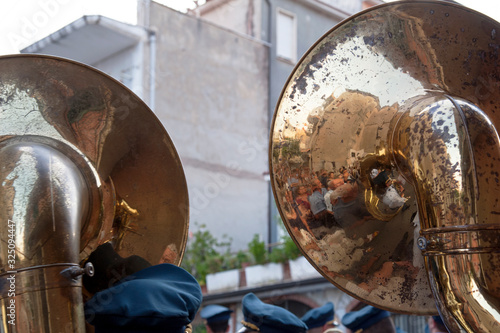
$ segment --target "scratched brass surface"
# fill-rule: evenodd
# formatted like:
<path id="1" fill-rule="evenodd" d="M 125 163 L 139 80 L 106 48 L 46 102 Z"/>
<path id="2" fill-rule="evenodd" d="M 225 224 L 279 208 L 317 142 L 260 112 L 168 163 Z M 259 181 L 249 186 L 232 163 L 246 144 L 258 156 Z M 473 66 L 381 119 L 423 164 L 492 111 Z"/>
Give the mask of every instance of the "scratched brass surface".
<path id="1" fill-rule="evenodd" d="M 188 201 L 187 188 L 180 160 L 167 133 L 149 108 L 121 83 L 90 67 L 64 59 L 34 55 L 0 56 L 0 278 L 1 332 L 85 332 L 81 263 L 101 244 L 109 242 L 121 257 L 140 256 L 153 265 L 165 262 L 180 265 L 186 244 L 188 227 Z M 100 275 L 109 278 L 105 274 L 101 268 Z M 126 272 L 116 271 L 117 276 Z"/>
<path id="2" fill-rule="evenodd" d="M 493 272 L 498 269 L 498 231 L 499 165 L 500 157 L 498 140 L 500 83 L 498 23 L 481 14 L 456 4 L 430 1 L 412 1 L 386 4 L 357 14 L 341 23 L 316 42 L 298 63 L 284 88 L 274 116 L 270 141 L 270 164 L 273 190 L 280 213 L 290 234 L 314 267 L 326 278 L 342 290 L 373 305 L 397 312 L 420 314 L 436 314 L 436 304 L 452 332 L 493 332 L 498 326 L 499 279 Z M 321 202 L 323 188 L 330 186 L 331 209 Z"/>
<path id="3" fill-rule="evenodd" d="M 188 198 L 186 182 L 180 160 L 168 135 L 159 121 L 146 104 L 119 82 L 90 67 L 68 60 L 36 55 L 18 55 L 0 57 L 0 146 L 5 147 L 21 140 L 27 147 L 31 142 L 49 148 L 68 157 L 83 176 L 90 195 L 66 199 L 78 202 L 86 200 L 89 212 L 82 222 L 80 244 L 78 254 L 79 260 L 83 260 L 100 244 L 111 240 L 120 256 L 140 255 L 154 265 L 163 262 L 180 264 L 186 243 L 188 227 Z M 4 182 L 2 186 L 5 193 L 0 210 L 1 223 L 7 223 L 7 219 L 23 218 L 18 214 L 10 215 L 23 200 L 33 200 L 37 193 L 22 193 L 21 187 L 22 179 L 11 173 L 19 181 Z M 56 236 L 46 230 L 33 235 L 41 226 L 21 230 L 20 221 L 13 221 L 19 224 L 17 228 L 17 241 L 37 238 L 39 243 L 45 243 Z M 24 255 L 18 250 L 16 268 L 38 264 L 30 261 L 38 251 L 35 247 L 29 250 L 31 255 Z M 6 243 L 0 242 L 0 270 L 6 272 Z M 28 182 L 40 168 L 35 168 L 32 176 L 24 176 Z M 36 224 L 36 217 L 33 213 L 28 219 Z M 54 258 L 44 258 L 45 263 L 58 260 Z M 2 232 L 2 241 L 6 240 L 6 233 Z M 19 243 L 20 248 L 28 245 Z M 61 248 L 65 243 L 59 242 Z"/>

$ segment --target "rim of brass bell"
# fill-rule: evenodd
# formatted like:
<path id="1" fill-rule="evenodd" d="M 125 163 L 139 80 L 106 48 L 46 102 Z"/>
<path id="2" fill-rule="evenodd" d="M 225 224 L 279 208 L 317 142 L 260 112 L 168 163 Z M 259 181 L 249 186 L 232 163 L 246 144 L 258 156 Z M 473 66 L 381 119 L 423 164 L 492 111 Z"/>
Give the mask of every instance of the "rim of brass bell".
<path id="1" fill-rule="evenodd" d="M 435 1 L 406 1 L 385 4 L 360 12 L 337 25 L 314 44 L 295 67 L 283 90 L 276 109 L 271 130 L 269 157 L 273 191 L 282 218 L 289 233 L 308 260 L 325 278 L 347 293 L 372 305 L 395 312 L 423 315 L 441 313 L 451 331 L 487 332 L 497 325 L 500 282 L 493 272 L 500 262 L 499 249 L 498 199 L 500 192 L 498 171 L 500 158 L 497 129 L 500 124 L 499 99 L 500 92 L 499 23 L 482 14 L 457 4 Z"/>
<path id="2" fill-rule="evenodd" d="M 150 265 L 165 263 L 180 265 L 186 245 L 189 219 L 187 186 L 180 159 L 170 138 L 158 119 L 143 101 L 121 83 L 92 67 L 66 59 L 49 56 L 24 54 L 0 57 L 0 220 L 3 226 L 0 232 L 0 277 L 5 278 L 15 274 L 16 284 L 17 324 L 19 331 L 41 331 L 41 327 L 46 327 L 47 331 L 59 331 L 60 327 L 73 324 L 71 331 L 84 332 L 81 274 L 94 274 L 90 267 L 81 267 L 92 252 L 103 244 L 112 244 L 111 259 Z M 9 301 L 8 289 L 4 284 L 0 289 L 0 301 L 4 310 Z M 128 272 L 120 272 L 106 278 L 116 280 Z M 51 314 L 44 312 L 50 304 Z"/>
<path id="3" fill-rule="evenodd" d="M 26 54 L 0 57 L 2 104 L 0 128 L 0 143 L 3 147 L 13 141 L 33 141 L 53 147 L 70 157 L 83 173 L 91 191 L 90 213 L 83 226 L 80 248 L 80 260 L 85 258 L 99 245 L 111 240 L 118 254 L 123 256 L 140 255 L 153 264 L 167 262 L 179 265 L 182 259 L 187 239 L 189 216 L 187 187 L 180 159 L 170 138 L 158 119 L 144 102 L 120 82 L 93 68 L 70 60 L 48 56 Z"/>

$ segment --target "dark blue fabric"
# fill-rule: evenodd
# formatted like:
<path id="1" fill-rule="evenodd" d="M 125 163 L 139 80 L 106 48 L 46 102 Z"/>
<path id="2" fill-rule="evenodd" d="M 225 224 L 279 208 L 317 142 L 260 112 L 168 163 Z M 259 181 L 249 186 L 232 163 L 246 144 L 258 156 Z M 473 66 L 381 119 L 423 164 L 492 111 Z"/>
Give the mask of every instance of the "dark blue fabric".
<path id="1" fill-rule="evenodd" d="M 442 319 L 439 315 L 435 315 L 437 316 L 432 316 L 433 320 L 439 325 L 445 325 Z"/>
<path id="2" fill-rule="evenodd" d="M 384 310 L 379 309 L 372 306 L 366 306 L 358 311 L 349 312 L 343 316 L 342 320 L 342 324 L 346 327 L 353 331 L 361 329 L 365 329 L 370 327 L 381 320 L 385 318 L 390 316 L 390 313 Z"/>
<path id="3" fill-rule="evenodd" d="M 328 321 L 333 321 L 334 317 L 334 308 L 333 303 L 329 302 L 320 307 L 309 310 L 301 319 L 308 327 L 310 329 L 324 326 Z"/>
<path id="4" fill-rule="evenodd" d="M 242 301 L 242 309 L 244 320 L 258 327 L 261 333 L 304 333 L 308 328 L 306 324 L 296 316 L 287 310 L 278 306 L 267 304 L 263 302 L 252 293 L 245 295 Z"/>
<path id="5" fill-rule="evenodd" d="M 200 314 L 201 318 L 206 320 L 208 322 L 206 323 L 217 322 L 228 321 L 233 311 L 226 307 L 218 305 L 208 305 L 201 310 Z"/>
<path id="6" fill-rule="evenodd" d="M 202 300 L 201 288 L 193 276 L 183 269 L 172 264 L 162 264 L 149 267 L 133 274 L 120 281 L 115 285 L 96 294 L 85 305 L 85 316 L 87 321 L 96 327 L 96 332 L 151 332 L 155 332 L 161 330 L 174 333 L 181 332 L 183 328 L 193 320 Z"/>

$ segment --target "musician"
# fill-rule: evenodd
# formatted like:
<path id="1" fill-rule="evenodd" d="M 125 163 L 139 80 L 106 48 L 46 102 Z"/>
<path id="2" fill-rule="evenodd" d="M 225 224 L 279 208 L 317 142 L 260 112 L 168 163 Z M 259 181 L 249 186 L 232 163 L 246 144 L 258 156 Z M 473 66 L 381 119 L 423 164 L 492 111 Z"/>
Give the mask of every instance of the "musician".
<path id="1" fill-rule="evenodd" d="M 350 330 L 348 332 L 356 333 L 358 332 L 369 333 L 396 333 L 396 329 L 389 312 L 367 305 L 359 310 L 346 313 L 342 319 L 342 324 Z"/>
<path id="2" fill-rule="evenodd" d="M 327 211 L 327 205 L 326 207 L 324 196 L 327 192 L 325 188 L 323 188 L 321 183 L 317 178 L 311 183 L 312 193 L 308 196 L 308 200 L 310 204 L 313 215 L 317 219 L 323 216 Z"/>
<path id="3" fill-rule="evenodd" d="M 329 302 L 320 307 L 309 310 L 301 319 L 308 327 L 308 333 L 323 333 L 331 328 L 335 328 L 337 325 L 334 319 L 334 307 L 333 303 Z"/>
<path id="4" fill-rule="evenodd" d="M 308 197 L 308 201 L 310 204 L 310 208 L 312 213 L 315 219 L 309 222 L 309 228 L 314 229 L 320 227 L 325 227 L 330 228 L 336 225 L 335 218 L 332 213 L 327 210 L 327 206 L 324 197 L 327 192 L 326 188 L 323 188 L 321 183 L 317 178 L 311 183 L 312 193 Z M 315 235 L 317 239 L 319 235 Z"/>
<path id="5" fill-rule="evenodd" d="M 324 196 L 325 203 L 328 211 L 333 213 L 333 202 L 337 201 L 338 197 L 342 197 L 342 194 L 335 190 L 344 184 L 343 180 L 339 179 L 333 179 L 335 180 L 330 180 L 328 183 L 328 190 Z M 333 198 L 332 196 L 333 193 Z"/>
<path id="6" fill-rule="evenodd" d="M 231 316 L 232 310 L 223 306 L 217 305 L 208 305 L 201 310 L 200 315 L 203 320 L 204 318 L 206 328 L 208 333 L 224 333 L 228 332 L 229 328 L 228 322 Z"/>
<path id="7" fill-rule="evenodd" d="M 201 289 L 196 279 L 183 269 L 171 264 L 160 264 L 143 269 L 128 276 L 119 281 L 112 286 L 97 293 L 85 304 L 85 315 L 87 322 L 94 326 L 96 333 L 143 333 L 147 332 L 180 333 L 191 332 L 191 323 L 202 301 Z"/>
<path id="8" fill-rule="evenodd" d="M 307 325 L 303 321 L 287 310 L 278 306 L 264 303 L 256 296 L 252 293 L 245 295 L 242 301 L 242 310 L 244 319 L 241 323 L 245 326 L 239 330 L 238 333 L 248 333 L 252 332 L 269 333 L 306 333 L 307 329 Z"/>

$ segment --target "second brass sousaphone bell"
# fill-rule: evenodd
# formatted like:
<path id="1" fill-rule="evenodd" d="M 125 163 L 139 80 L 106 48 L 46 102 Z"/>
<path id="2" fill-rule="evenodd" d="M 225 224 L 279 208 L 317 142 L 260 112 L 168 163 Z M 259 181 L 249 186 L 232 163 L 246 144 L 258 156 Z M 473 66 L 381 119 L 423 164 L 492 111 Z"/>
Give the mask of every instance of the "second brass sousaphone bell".
<path id="1" fill-rule="evenodd" d="M 64 59 L 33 54 L 0 57 L 0 280 L 0 298 L 2 314 L 2 328 L 7 332 L 85 332 L 82 289 L 82 264 L 100 244 L 110 243 L 118 257 L 138 256 L 152 265 L 166 262 L 180 265 L 186 244 L 188 227 L 188 199 L 186 182 L 180 160 L 168 135 L 159 121 L 145 103 L 119 82 L 88 66 Z"/>
<path id="2" fill-rule="evenodd" d="M 500 125 L 500 24 L 483 15 L 456 4 L 433 1 L 412 1 L 387 4 L 364 11 L 342 22 L 318 41 L 299 62 L 285 86 L 274 117 L 270 145 L 270 164 L 274 194 L 287 229 L 306 257 L 324 277 L 349 294 L 375 306 L 395 312 L 426 315 L 440 313 L 451 332 L 493 332 L 499 330 L 500 306 L 500 226 L 498 222 L 500 190 L 500 142 L 497 129 Z M 330 209 L 322 202 L 321 187 L 330 187 Z"/>

